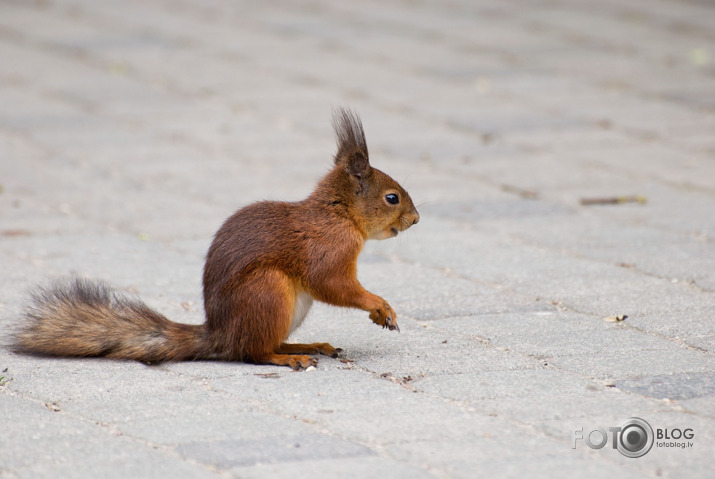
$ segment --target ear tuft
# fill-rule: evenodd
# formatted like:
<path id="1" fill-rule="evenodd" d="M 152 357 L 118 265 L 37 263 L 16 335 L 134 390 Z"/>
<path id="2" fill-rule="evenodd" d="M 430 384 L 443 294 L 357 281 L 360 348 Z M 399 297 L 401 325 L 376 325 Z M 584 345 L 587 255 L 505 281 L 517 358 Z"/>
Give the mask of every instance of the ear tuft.
<path id="1" fill-rule="evenodd" d="M 345 162 L 350 172 L 357 171 L 361 171 L 366 172 L 369 168 L 369 156 L 363 129 L 359 116 L 351 110 L 347 109 L 341 107 L 333 110 L 332 124 L 335 130 L 337 139 L 337 151 L 333 158 L 336 164 Z"/>

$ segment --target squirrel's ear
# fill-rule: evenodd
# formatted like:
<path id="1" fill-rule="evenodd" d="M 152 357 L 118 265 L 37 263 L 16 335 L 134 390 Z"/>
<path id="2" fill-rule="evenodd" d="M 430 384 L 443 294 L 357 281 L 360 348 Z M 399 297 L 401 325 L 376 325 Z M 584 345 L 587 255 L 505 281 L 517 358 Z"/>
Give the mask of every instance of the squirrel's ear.
<path id="1" fill-rule="evenodd" d="M 368 176 L 371 170 L 368 159 L 362 151 L 357 151 L 347 156 L 346 169 L 350 174 L 358 179 L 364 178 Z"/>
<path id="2" fill-rule="evenodd" d="M 358 115 L 349 109 L 339 108 L 333 111 L 333 117 L 332 122 L 336 133 L 338 149 L 334 157 L 335 165 L 343 164 L 348 172 L 352 175 L 358 178 L 364 178 L 370 174 L 369 156 L 364 133 L 361 122 Z"/>

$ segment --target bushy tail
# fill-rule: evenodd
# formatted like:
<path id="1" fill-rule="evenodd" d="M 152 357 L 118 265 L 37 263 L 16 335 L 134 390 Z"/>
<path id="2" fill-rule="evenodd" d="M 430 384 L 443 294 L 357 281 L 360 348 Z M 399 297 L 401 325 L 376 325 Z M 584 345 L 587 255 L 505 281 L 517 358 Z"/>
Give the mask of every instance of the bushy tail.
<path id="1" fill-rule="evenodd" d="M 18 352 L 57 356 L 99 356 L 118 359 L 133 359 L 149 363 L 208 358 L 210 354 L 205 325 L 191 325 L 172 322 L 139 300 L 119 295 L 108 286 L 100 282 L 81 279 L 72 279 L 47 288 L 39 288 L 32 293 L 30 304 L 25 311 L 26 322 L 14 336 L 14 349 Z"/>

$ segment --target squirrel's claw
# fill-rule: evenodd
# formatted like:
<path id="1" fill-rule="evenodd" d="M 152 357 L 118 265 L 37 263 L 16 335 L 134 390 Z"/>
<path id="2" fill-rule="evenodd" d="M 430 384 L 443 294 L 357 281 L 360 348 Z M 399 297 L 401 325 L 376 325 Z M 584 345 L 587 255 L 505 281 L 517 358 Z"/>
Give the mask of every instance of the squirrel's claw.
<path id="1" fill-rule="evenodd" d="M 387 328 L 390 330 L 397 330 L 399 333 L 399 326 L 397 325 L 396 314 L 389 305 L 385 302 L 382 308 L 378 308 L 374 310 L 372 310 L 369 317 L 376 324 L 382 326 L 383 329 Z"/>
<path id="2" fill-rule="evenodd" d="M 384 329 L 386 327 L 390 330 L 397 330 L 397 332 L 400 332 L 400 329 L 396 321 L 390 316 L 388 316 L 385 321 L 385 323 L 383 326 Z"/>

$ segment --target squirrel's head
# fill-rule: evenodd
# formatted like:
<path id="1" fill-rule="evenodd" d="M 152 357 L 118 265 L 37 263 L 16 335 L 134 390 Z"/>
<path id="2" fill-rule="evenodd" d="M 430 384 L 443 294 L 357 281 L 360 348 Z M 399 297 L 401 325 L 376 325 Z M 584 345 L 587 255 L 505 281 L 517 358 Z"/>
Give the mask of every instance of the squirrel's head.
<path id="1" fill-rule="evenodd" d="M 334 158 L 336 166 L 350 187 L 347 193 L 354 218 L 366 232 L 368 239 L 385 239 L 393 237 L 417 223 L 420 217 L 407 191 L 389 176 L 376 168 L 371 167 L 364 133 L 359 117 L 355 113 L 341 108 L 334 112 L 333 123 L 337 136 L 338 150 Z"/>

